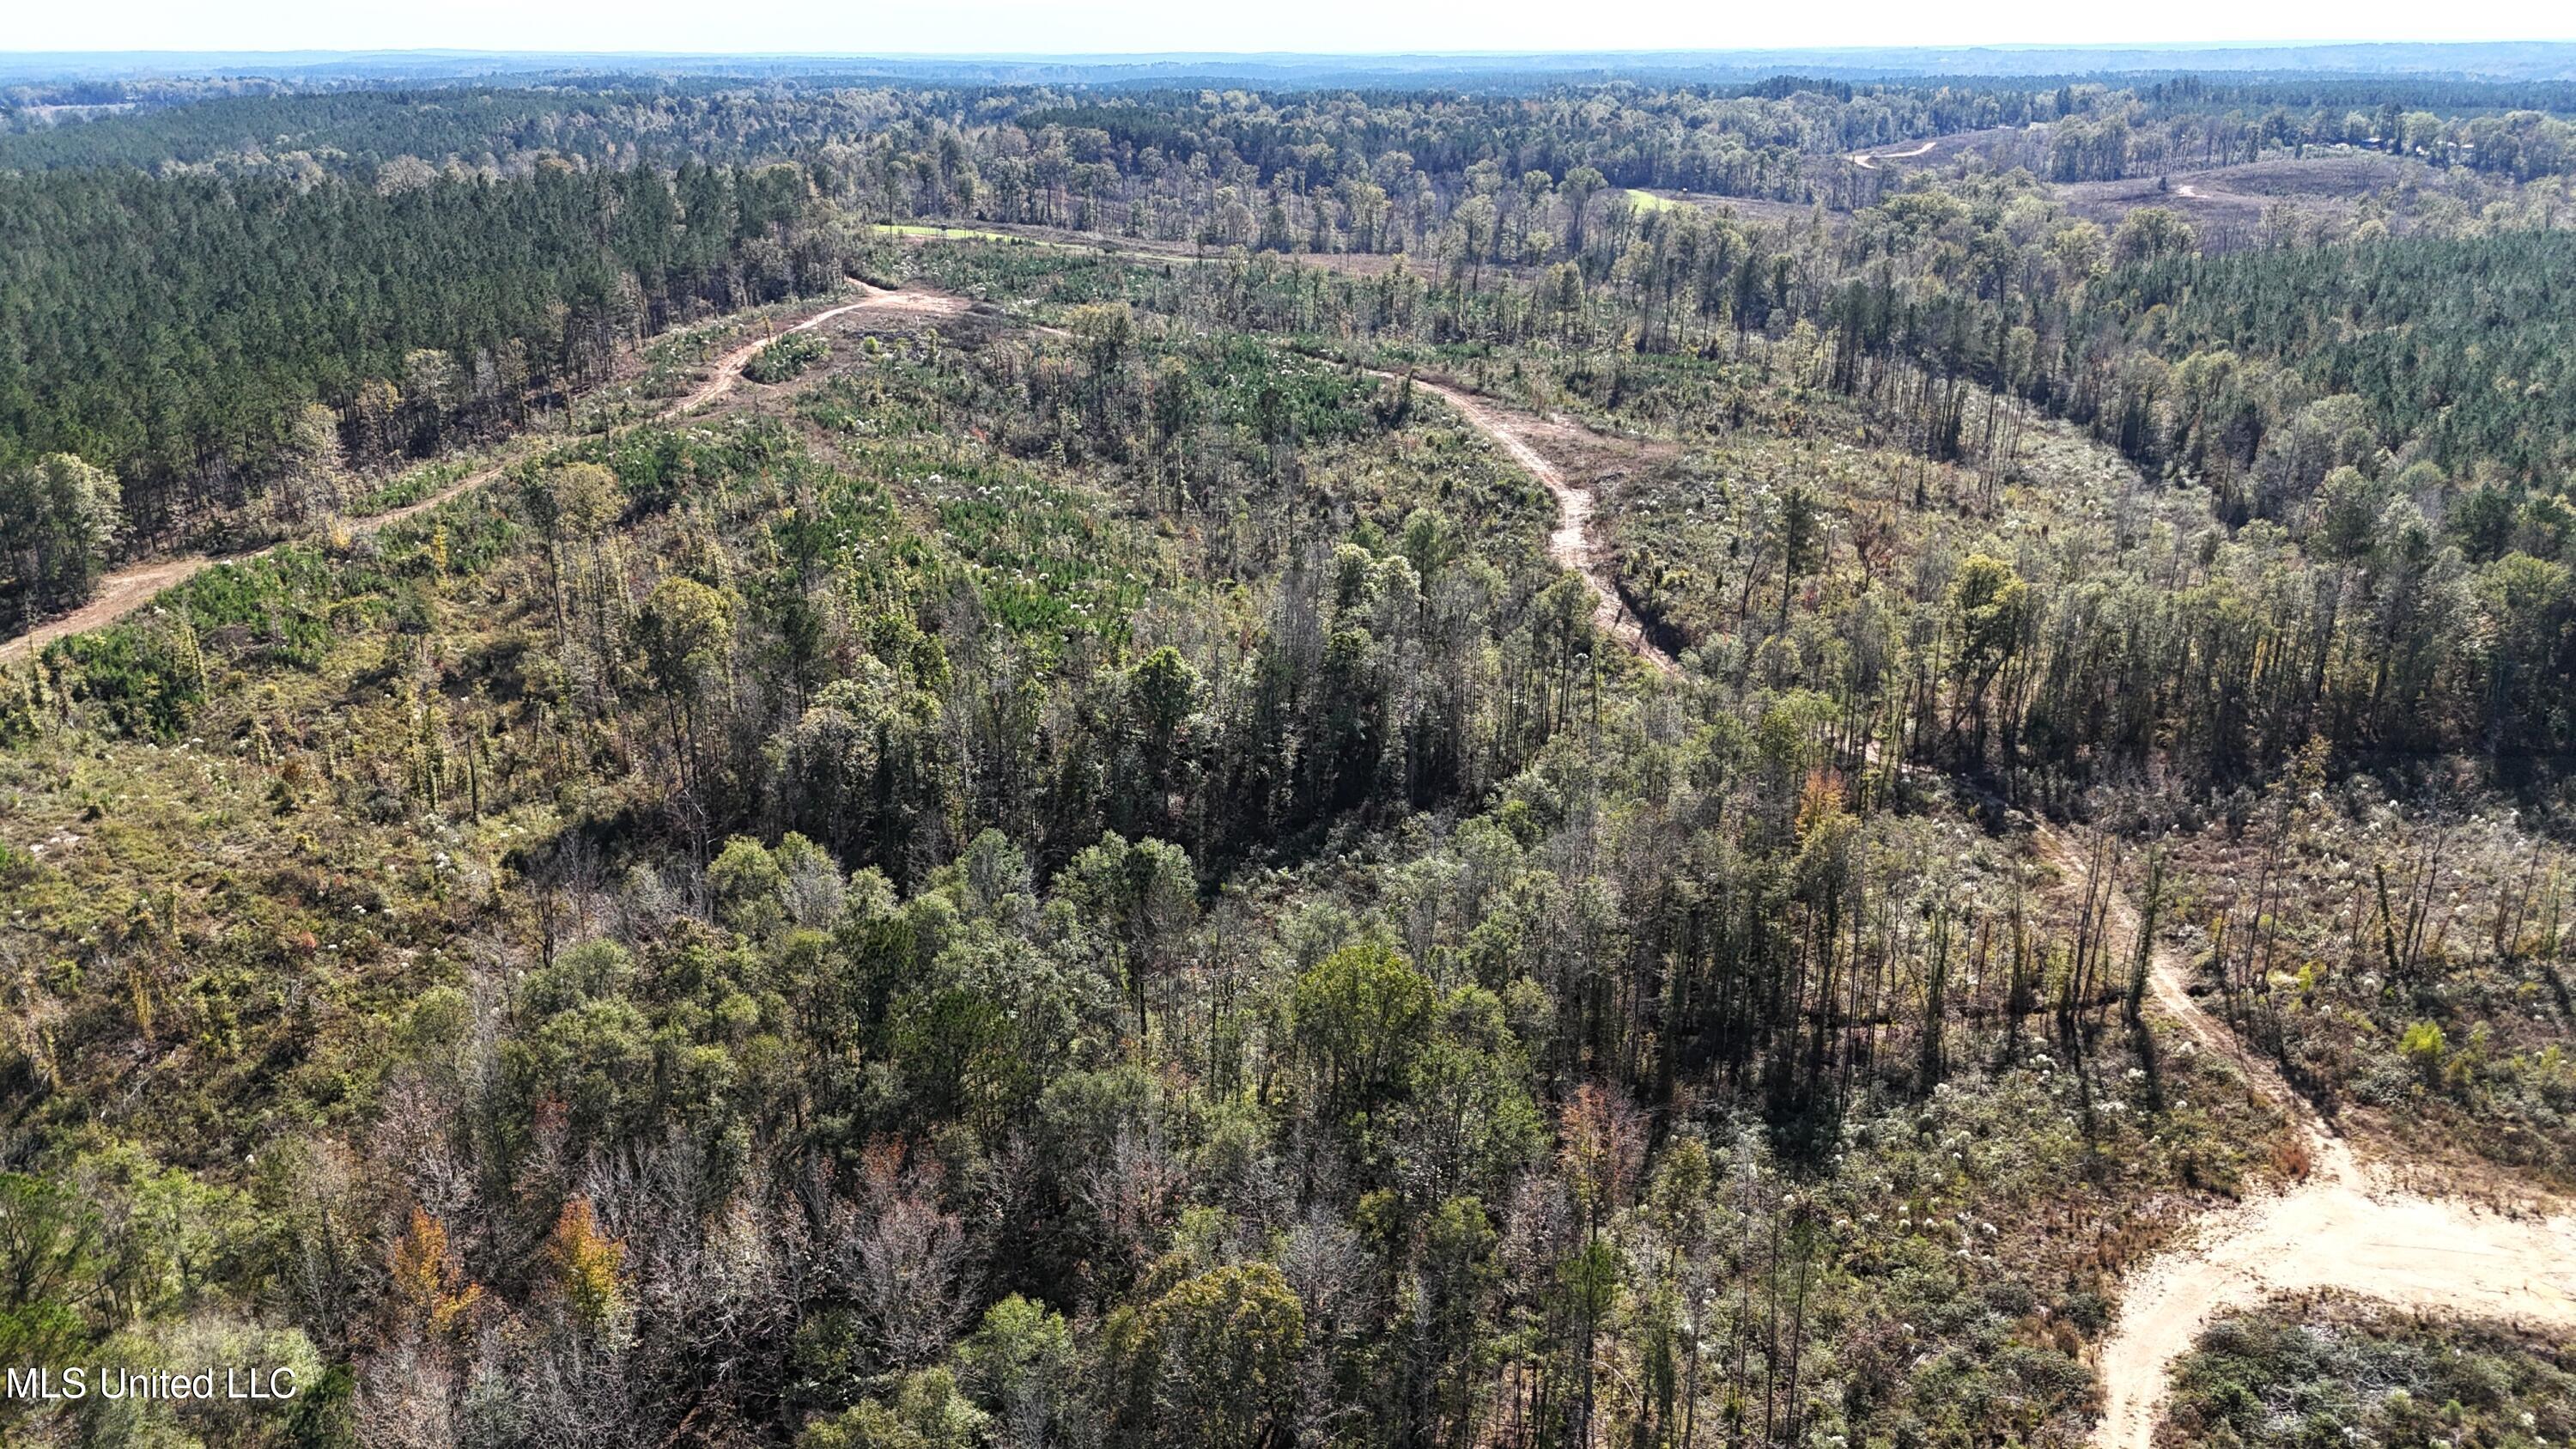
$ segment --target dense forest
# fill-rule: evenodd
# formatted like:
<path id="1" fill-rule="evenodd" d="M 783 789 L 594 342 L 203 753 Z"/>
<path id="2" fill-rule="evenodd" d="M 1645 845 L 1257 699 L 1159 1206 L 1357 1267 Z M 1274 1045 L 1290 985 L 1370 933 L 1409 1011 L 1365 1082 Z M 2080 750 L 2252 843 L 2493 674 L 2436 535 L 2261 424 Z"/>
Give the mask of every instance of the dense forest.
<path id="1" fill-rule="evenodd" d="M 292 1401 L 0 1400 L 0 1440 L 49 1445 L 793 1445 L 811 1449 L 2077 1445 L 2118 1395 L 2126 1297 L 2159 1254 L 2333 1174 L 2305 1122 L 2525 1220 L 2576 1183 L 2568 762 L 2576 736 L 2576 375 L 2569 371 L 2568 99 L 2546 83 L 2388 80 L 1779 81 L 1749 85 L 1242 92 L 701 83 L 220 95 L 0 135 L 0 618 L 44 628 L 0 664 L 0 1363 L 291 1370 Z M 2219 1317 L 2159 1382 L 2165 1443 L 2556 1443 L 2571 1365 L 2543 1333 L 2294 1298 Z M 119 592 L 188 549 L 216 556 L 160 592 Z"/>
<path id="2" fill-rule="evenodd" d="M 133 171 L 2 179 L 0 322 L 19 343 L 0 354 L 0 422 L 18 453 L 75 453 L 123 479 L 128 528 L 141 541 L 194 536 L 259 482 L 272 509 L 294 519 L 309 513 L 351 465 L 381 465 L 516 424 L 602 372 L 621 349 L 678 321 L 833 288 L 843 277 L 847 244 L 810 218 L 803 175 L 793 168 L 592 171 L 550 167 L 518 182 L 424 176 L 416 186 L 298 186 L 278 180 L 155 179 Z"/>

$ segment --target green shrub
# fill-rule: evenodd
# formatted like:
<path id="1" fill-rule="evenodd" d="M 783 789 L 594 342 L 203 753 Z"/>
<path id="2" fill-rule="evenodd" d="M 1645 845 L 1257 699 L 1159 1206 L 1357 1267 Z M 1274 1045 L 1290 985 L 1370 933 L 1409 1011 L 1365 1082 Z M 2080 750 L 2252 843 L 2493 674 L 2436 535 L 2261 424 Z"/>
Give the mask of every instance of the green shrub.
<path id="1" fill-rule="evenodd" d="M 830 355 L 830 344 L 817 333 L 810 331 L 790 332 L 773 342 L 752 357 L 744 368 L 744 375 L 753 381 L 765 384 L 776 384 L 793 379 Z"/>

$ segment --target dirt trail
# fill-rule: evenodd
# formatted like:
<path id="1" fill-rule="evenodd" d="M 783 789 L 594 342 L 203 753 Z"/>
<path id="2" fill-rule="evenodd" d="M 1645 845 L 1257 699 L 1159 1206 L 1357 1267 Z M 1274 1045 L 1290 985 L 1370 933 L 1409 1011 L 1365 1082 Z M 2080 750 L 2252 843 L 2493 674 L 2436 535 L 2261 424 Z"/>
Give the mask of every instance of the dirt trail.
<path id="1" fill-rule="evenodd" d="M 0 662 L 22 657 L 60 639 L 111 624 L 142 608 L 166 590 L 219 563 L 242 562 L 261 557 L 278 545 L 273 544 L 224 556 L 191 555 L 145 562 L 106 574 L 89 602 L 0 644 Z M 502 459 L 414 502 L 381 513 L 341 520 L 341 526 L 350 536 L 363 536 L 415 517 L 489 484 L 534 449 L 547 445 L 544 439 L 520 439 L 506 448 Z M 814 329 L 844 315 L 864 310 L 952 317 L 966 311 L 967 299 L 912 289 L 885 291 L 854 282 L 867 295 L 807 318 L 784 330 L 790 333 Z M 766 335 L 733 349 L 719 358 L 706 380 L 653 414 L 656 421 L 675 417 L 723 397 L 735 388 L 748 361 L 775 338 Z"/>
<path id="2" fill-rule="evenodd" d="M 867 293 L 861 300 L 826 310 L 781 331 L 779 337 L 815 329 L 844 315 L 865 310 L 870 311 L 947 317 L 962 314 L 971 304 L 963 297 L 908 288 L 887 292 L 853 282 Z M 748 362 L 776 338 L 764 337 L 738 347 L 720 359 L 706 381 L 656 414 L 657 419 L 669 418 L 725 396 L 736 387 Z"/>
<path id="3" fill-rule="evenodd" d="M 189 555 L 142 564 L 105 575 L 91 599 L 79 608 L 48 620 L 0 646 L 0 661 L 40 648 L 54 640 L 111 623 L 143 606 L 164 590 L 185 581 L 217 560 L 201 555 Z"/>
<path id="4" fill-rule="evenodd" d="M 2576 1330 L 2576 1215 L 2520 1219 L 2402 1190 L 2368 1164 L 2293 1091 L 2272 1064 L 2256 1056 L 2188 994 L 2186 964 L 2160 946 L 2151 953 L 2150 987 L 2155 1002 L 2196 1044 L 2234 1063 L 2252 1088 L 2288 1112 L 2311 1161 L 2306 1177 L 2286 1192 L 2211 1213 L 2193 1226 L 2186 1240 L 2128 1276 L 2119 1320 L 2101 1350 L 2099 1369 L 2107 1396 L 2093 1442 L 2104 1449 L 2149 1449 L 2174 1363 L 2216 1318 L 2287 1293 L 2328 1287 L 2420 1311 Z M 2033 840 L 2079 891 L 2091 873 L 2087 857 L 2057 829 L 2037 822 Z M 2124 893 L 2109 893 L 2109 924 L 2134 940 L 2139 921 Z"/>
<path id="5" fill-rule="evenodd" d="M 1532 420 L 1505 412 L 1462 390 L 1416 378 L 1414 385 L 1443 399 L 1474 427 L 1502 446 L 1508 455 L 1543 484 L 1557 503 L 1558 519 L 1549 539 L 1549 555 L 1561 566 L 1579 572 L 1595 594 L 1594 619 L 1599 628 L 1663 676 L 1677 677 L 1681 671 L 1675 658 L 1646 635 L 1641 621 L 1627 609 L 1617 590 L 1607 551 L 1593 541 L 1588 530 L 1594 497 L 1589 487 L 1573 482 L 1527 439 Z"/>
<path id="6" fill-rule="evenodd" d="M 2093 1441 L 2104 1449 L 2149 1449 L 2173 1363 L 2218 1316 L 2287 1292 L 2330 1287 L 2416 1309 L 2576 1330 L 2576 1215 L 2518 1219 L 2404 1191 L 2367 1166 L 2286 1082 L 2189 996 L 2185 963 L 2160 946 L 2151 952 L 2150 987 L 2157 1006 L 2199 1046 L 2232 1062 L 2252 1088 L 2288 1111 L 2311 1160 L 2307 1177 L 2287 1192 L 2211 1213 L 2194 1226 L 2188 1239 L 2129 1276 L 2119 1319 L 2099 1358 L 2107 1399 Z M 1455 387 L 1415 379 L 1415 385 L 1437 395 L 1541 482 L 1558 504 L 1558 520 L 1548 542 L 1552 559 L 1582 574 L 1596 596 L 1595 621 L 1620 644 L 1666 677 L 1681 673 L 1674 658 L 1648 638 L 1618 596 L 1606 554 L 1588 535 L 1593 492 L 1571 480 L 1528 440 L 1538 421 L 1501 409 Z M 192 557 L 147 563 L 109 576 L 91 603 L 0 647 L 0 657 L 115 620 L 218 560 Z M 966 299 L 907 289 L 828 309 L 787 330 L 803 331 L 864 308 L 952 317 L 966 311 Z M 721 398 L 735 387 L 748 360 L 772 339 L 761 338 L 724 355 L 706 381 L 656 415 L 665 419 Z M 357 532 L 372 531 L 435 507 L 500 476 L 507 462 L 492 466 L 412 505 L 349 524 Z M 2090 875 L 2089 861 L 2059 830 L 2034 820 L 2035 846 L 2080 890 Z M 2108 894 L 2110 924 L 2134 938 L 2139 922 L 2132 906 L 2116 886 Z M 1885 159 L 1904 159 L 1933 149 L 1927 143 Z"/>
<path id="7" fill-rule="evenodd" d="M 2513 1217 L 2403 1190 L 2366 1164 L 2287 1082 L 2189 994 L 2187 964 L 2161 945 L 2151 952 L 2149 986 L 2155 1005 L 2199 1047 L 2230 1062 L 2250 1086 L 2289 1115 L 2309 1163 L 2306 1176 L 2291 1190 L 2209 1214 L 2193 1226 L 2185 1240 L 2127 1277 L 2120 1317 L 2099 1355 L 2106 1404 L 2093 1441 L 2103 1449 L 2149 1449 L 2169 1388 L 2171 1366 L 2218 1317 L 2288 1293 L 2329 1287 L 2421 1311 L 2576 1331 L 2576 1216 Z M 1596 593 L 1596 621 L 1662 674 L 1678 675 L 1677 662 L 1646 637 L 1618 599 L 1605 556 L 1587 534 L 1592 492 L 1570 480 L 1528 441 L 1535 422 L 1458 390 L 1418 379 L 1547 486 L 1560 508 L 1549 551 L 1560 564 L 1580 571 Z M 2034 819 L 2034 845 L 2076 891 L 2092 874 L 2088 858 L 2056 827 Z M 2115 887 L 2107 893 L 2110 930 L 2134 941 L 2141 922 L 2126 895 Z"/>
<path id="8" fill-rule="evenodd" d="M 1460 388 L 1415 376 L 1412 385 L 1443 400 L 1477 430 L 1501 446 L 1517 464 L 1543 484 L 1557 505 L 1558 519 L 1549 536 L 1549 554 L 1560 566 L 1579 572 L 1595 596 L 1595 626 L 1661 675 L 1674 679 L 1682 673 L 1676 658 L 1646 635 L 1642 621 L 1628 610 L 1617 589 L 1607 550 L 1594 543 L 1588 530 L 1594 497 L 1590 486 L 1574 482 L 1530 441 L 1531 432 L 1551 425 L 1499 407 Z M 1063 328 L 1029 323 L 1030 331 L 1057 337 L 1070 336 Z M 1388 381 L 1405 381 L 1396 373 L 1370 368 L 1367 375 Z"/>
<path id="9" fill-rule="evenodd" d="M 1861 169 L 1876 169 L 1876 162 L 1880 160 L 1903 160 L 1921 156 L 1933 150 L 1937 144 L 1937 139 L 1927 140 L 1908 150 L 1882 153 L 1864 152 L 1851 154 L 1847 159 Z"/>
<path id="10" fill-rule="evenodd" d="M 1647 636 L 1642 622 L 1628 610 L 1617 589 L 1608 553 L 1591 539 L 1588 526 L 1594 497 L 1590 486 L 1574 482 L 1529 441 L 1532 431 L 1550 426 L 1528 416 L 1502 409 L 1462 389 L 1417 377 L 1411 379 L 1414 386 L 1435 395 L 1458 411 L 1470 425 L 1500 445 L 1514 461 L 1542 483 L 1558 506 L 1558 520 L 1549 537 L 1549 554 L 1559 565 L 1580 573 L 1595 596 L 1594 618 L 1598 628 L 1662 676 L 1675 679 L 1682 673 L 1675 657 Z M 1061 328 L 1032 324 L 1033 331 L 1061 337 L 1067 335 Z M 1402 381 L 1395 373 L 1370 368 L 1369 375 L 1390 381 Z M 1168 261 L 1176 258 L 1115 248 Z M 1217 258 L 1189 258 L 1180 260 L 1213 261 Z"/>

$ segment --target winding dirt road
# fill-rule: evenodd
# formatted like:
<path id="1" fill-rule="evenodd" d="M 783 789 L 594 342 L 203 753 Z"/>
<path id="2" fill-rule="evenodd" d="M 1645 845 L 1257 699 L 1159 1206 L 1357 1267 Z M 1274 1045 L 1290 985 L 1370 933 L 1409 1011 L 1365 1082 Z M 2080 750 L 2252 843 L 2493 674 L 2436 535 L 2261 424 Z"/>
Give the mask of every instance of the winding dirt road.
<path id="1" fill-rule="evenodd" d="M 2170 1387 L 2171 1366 L 2217 1318 L 2285 1294 L 2328 1287 L 2422 1312 L 2576 1331 L 2576 1216 L 2515 1217 L 2401 1189 L 2362 1160 L 2287 1082 L 2190 996 L 2187 964 L 2161 945 L 2151 952 L 2150 987 L 2156 1008 L 2200 1048 L 2224 1059 L 2293 1121 L 2310 1166 L 2295 1188 L 2209 1214 L 2192 1226 L 2183 1242 L 2152 1259 L 2126 1282 L 2121 1313 L 2098 1358 L 2106 1403 L 2093 1440 L 2102 1449 L 2149 1449 Z M 1592 492 L 1570 480 L 1528 441 L 1535 422 L 1450 387 L 1418 381 L 1493 440 L 1551 491 L 1560 509 L 1549 552 L 1561 565 L 1580 571 L 1596 594 L 1596 619 L 1630 651 L 1667 676 L 1680 672 L 1671 656 L 1653 644 L 1620 603 L 1605 554 L 1587 535 Z M 2092 870 L 2086 856 L 2055 826 L 2033 819 L 2033 845 L 2075 891 L 2084 890 Z M 2134 941 L 2141 923 L 2126 896 L 2115 887 L 2108 892 L 2109 926 Z"/>
<path id="2" fill-rule="evenodd" d="M 1908 150 L 1882 153 L 1866 152 L 1853 153 L 1847 159 L 1861 169 L 1876 169 L 1876 163 L 1881 160 L 1903 160 L 1921 156 L 1933 150 L 1937 144 L 1937 139 L 1927 140 Z"/>
<path id="3" fill-rule="evenodd" d="M 2183 1242 L 2152 1259 L 2126 1281 L 2120 1316 L 2099 1354 L 2106 1403 L 2093 1442 L 2104 1449 L 2149 1449 L 2169 1387 L 2171 1366 L 2215 1319 L 2283 1294 L 2330 1288 L 2422 1312 L 2514 1322 L 2531 1327 L 2576 1330 L 2576 1216 L 2514 1217 L 2400 1189 L 2366 1162 L 2295 1093 L 2271 1063 L 2253 1054 L 2187 992 L 2187 965 L 2161 945 L 2151 953 L 2149 983 L 2155 1003 L 2193 1042 L 2230 1062 L 2253 1089 L 2288 1113 L 2311 1163 L 2304 1179 L 2285 1192 L 2211 1213 L 2192 1226 Z M 2036 822 L 2033 843 L 2074 889 L 2083 890 L 2091 871 L 2086 855 L 2055 828 Z M 2124 893 L 2109 892 L 2109 923 L 2134 941 L 2139 919 Z"/>
<path id="4" fill-rule="evenodd" d="M 2160 946 L 2151 953 L 2150 985 L 2157 1008 L 2199 1046 L 2231 1062 L 2253 1088 L 2290 1114 L 2311 1162 L 2306 1176 L 2290 1190 L 2210 1214 L 2194 1225 L 2184 1242 L 2151 1260 L 2127 1282 L 2121 1314 L 2099 1357 L 2106 1399 L 2094 1442 L 2105 1449 L 2149 1449 L 2174 1362 L 2215 1318 L 2283 1293 L 2329 1287 L 2419 1310 L 2576 1330 L 2576 1217 L 2516 1218 L 2400 1189 L 2361 1160 L 2268 1063 L 2250 1052 L 2188 994 L 2186 964 Z M 1667 678 L 1681 673 L 1675 659 L 1652 641 L 1618 596 L 1607 553 L 1589 537 L 1592 489 L 1571 479 L 1530 440 L 1547 425 L 1450 386 L 1416 379 L 1543 484 L 1558 504 L 1549 555 L 1584 578 L 1595 596 L 1594 619 L 1619 644 Z M 91 604 L 0 647 L 0 658 L 122 617 L 219 559 L 192 557 L 152 562 L 110 575 Z M 967 308 L 965 299 L 910 289 L 872 294 L 807 318 L 789 331 L 809 329 L 868 308 L 953 317 Z M 735 389 L 745 363 L 771 339 L 761 338 L 724 355 L 704 383 L 656 414 L 664 419 L 713 402 Z M 515 455 L 412 505 L 349 524 L 357 532 L 371 531 L 434 508 L 501 475 Z M 2090 874 L 2088 859 L 2055 827 L 2034 820 L 2033 845 L 2079 891 Z M 2134 938 L 2139 923 L 2134 909 L 2116 888 L 2108 893 L 2111 924 Z M 1924 154 L 1930 143 L 1886 159 Z"/>
<path id="5" fill-rule="evenodd" d="M 196 554 L 148 561 L 106 574 L 89 602 L 0 644 L 0 663 L 22 657 L 54 641 L 111 624 L 143 608 L 163 592 L 220 563 L 243 562 L 263 556 L 278 545 L 274 544 L 222 556 Z M 523 438 L 509 445 L 501 459 L 423 498 L 381 513 L 341 521 L 351 536 L 367 535 L 415 517 L 491 483 L 533 451 L 546 445 L 546 439 Z M 784 330 L 789 333 L 811 330 L 847 314 L 873 310 L 915 315 L 955 316 L 967 309 L 967 299 L 910 288 L 890 292 L 853 281 L 864 293 L 860 300 L 824 310 Z M 718 400 L 735 389 L 749 360 L 775 339 L 765 335 L 725 353 L 702 383 L 654 413 L 654 421 L 667 420 Z"/>
<path id="6" fill-rule="evenodd" d="M 807 318 L 780 332 L 778 337 L 813 330 L 844 315 L 865 311 L 951 317 L 964 313 L 970 304 L 965 297 L 910 288 L 888 291 L 852 281 L 866 293 L 860 300 L 833 308 Z M 749 361 L 775 339 L 764 337 L 737 348 L 720 359 L 708 378 L 695 389 L 656 414 L 657 421 L 689 411 L 729 394 L 738 384 Z"/>
<path id="7" fill-rule="evenodd" d="M 1645 634 L 1642 621 L 1629 611 L 1618 593 L 1607 550 L 1594 543 L 1588 530 L 1594 495 L 1588 486 L 1575 483 L 1529 441 L 1530 419 L 1497 408 L 1462 390 L 1416 378 L 1413 385 L 1438 397 L 1462 415 L 1469 424 L 1500 445 L 1513 460 L 1543 484 L 1557 504 L 1558 520 L 1549 537 L 1549 556 L 1562 567 L 1579 572 L 1595 596 L 1594 619 L 1597 626 L 1635 656 L 1665 677 L 1678 677 L 1680 670 L 1677 660 Z"/>

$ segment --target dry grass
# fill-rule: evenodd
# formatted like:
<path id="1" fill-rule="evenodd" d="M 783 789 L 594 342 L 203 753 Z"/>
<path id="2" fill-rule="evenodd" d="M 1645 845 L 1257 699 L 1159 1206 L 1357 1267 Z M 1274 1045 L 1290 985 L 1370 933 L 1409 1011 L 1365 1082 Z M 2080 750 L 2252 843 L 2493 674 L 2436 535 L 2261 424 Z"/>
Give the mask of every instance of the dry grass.
<path id="1" fill-rule="evenodd" d="M 2304 799 L 2175 820 L 2167 939 L 2195 959 L 2204 999 L 2265 1051 L 2276 1047 L 2351 1133 L 2392 1140 L 2442 1179 L 2485 1178 L 2500 1164 L 2564 1185 L 2576 1179 L 2576 1065 L 2568 1061 L 2576 970 L 2567 959 L 2571 941 L 2569 894 L 2576 870 L 2563 846 L 2498 800 L 2427 811 L 2390 797 L 2375 780 L 2357 776 L 2310 792 Z M 2439 1050 L 2410 1057 L 2404 1033 L 2423 1022 L 2440 1027 Z M 2389 915 L 2382 921 L 2379 881 L 2385 871 Z M 2174 803 L 2139 803 L 2170 817 Z"/>

